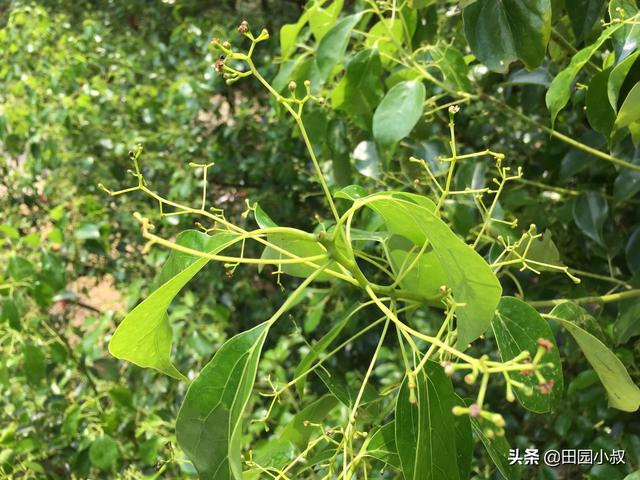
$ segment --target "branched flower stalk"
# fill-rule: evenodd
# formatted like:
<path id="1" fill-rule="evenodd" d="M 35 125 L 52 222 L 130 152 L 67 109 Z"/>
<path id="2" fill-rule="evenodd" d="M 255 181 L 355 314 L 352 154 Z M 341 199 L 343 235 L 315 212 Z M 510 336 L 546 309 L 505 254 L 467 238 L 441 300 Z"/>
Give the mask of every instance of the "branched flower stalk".
<path id="1" fill-rule="evenodd" d="M 485 355 L 477 358 L 465 352 L 467 345 L 460 345 L 457 339 L 457 312 L 466 305 L 456 301 L 449 286 L 443 284 L 435 295 L 417 294 L 402 287 L 403 281 L 430 247 L 429 242 L 413 249 L 398 268 L 394 269 L 385 240 L 378 239 L 381 255 L 375 256 L 354 247 L 353 224 L 365 207 L 384 200 L 399 201 L 389 193 L 354 199 L 352 204 L 343 214 L 339 211 L 308 136 L 303 119 L 305 105 L 316 98 L 312 95 L 310 81 L 304 83 L 305 95 L 299 99 L 295 82 L 289 85 L 290 96 L 283 96 L 259 73 L 252 59 L 256 46 L 270 37 L 266 29 L 254 36 L 244 21 L 237 30 L 251 43 L 246 52 L 235 51 L 229 42 L 215 39 L 211 42 L 222 54 L 213 67 L 230 84 L 253 76 L 293 118 L 305 145 L 335 223 L 330 229 L 314 234 L 290 227 L 272 227 L 247 230 L 226 219 L 222 210 L 207 207 L 207 176 L 214 164 L 190 164 L 202 170 L 203 190 L 199 205 L 194 207 L 166 198 L 149 187 L 140 167 L 142 145 L 130 153 L 137 182 L 134 186 L 115 191 L 99 186 L 112 197 L 137 192 L 145 194 L 157 203 L 161 218 L 176 215 L 190 215 L 198 219 L 197 225 L 206 234 L 226 232 L 235 236 L 223 252 L 207 253 L 184 246 L 155 234 L 153 225 L 149 219 L 136 212 L 146 242 L 145 251 L 156 245 L 197 257 L 222 263 L 231 270 L 242 264 L 274 265 L 280 275 L 283 266 L 304 265 L 313 271 L 268 322 L 275 322 L 303 290 L 322 273 L 360 288 L 367 300 L 349 314 L 349 318 L 368 308 L 377 308 L 382 316 L 317 360 L 294 379 L 283 385 L 268 380 L 271 390 L 260 394 L 271 399 L 266 415 L 258 421 L 266 423 L 273 407 L 284 393 L 342 349 L 372 329 L 380 329 L 378 342 L 355 400 L 342 426 L 308 425 L 320 432 L 296 458 L 282 469 L 260 466 L 250 454 L 245 463 L 272 478 L 295 478 L 294 467 L 303 465 L 305 457 L 320 444 L 329 443 L 336 446 L 336 454 L 326 464 L 329 479 L 340 469 L 341 478 L 353 478 L 361 468 L 367 472 L 367 432 L 359 429 L 358 414 L 367 384 L 370 380 L 391 326 L 395 328 L 410 392 L 410 403 L 417 403 L 415 378 L 423 372 L 428 362 L 438 362 L 450 377 L 461 371 L 467 384 L 480 383 L 475 402 L 467 406 L 454 406 L 452 414 L 483 418 L 493 426 L 486 435 L 503 435 L 505 422 L 501 415 L 490 410 L 486 404 L 487 389 L 493 374 L 503 378 L 506 386 L 505 397 L 514 402 L 516 390 L 530 396 L 533 392 L 531 386 L 515 380 L 512 375 L 516 372 L 535 376 L 540 393 L 549 394 L 554 383 L 546 378 L 545 371 L 552 366 L 542 359 L 554 347 L 547 339 L 539 338 L 536 352 L 523 351 L 507 361 L 494 360 Z M 470 98 L 462 96 L 460 100 L 445 106 L 449 110 L 450 156 L 439 159 L 448 166 L 442 184 L 424 159 L 411 158 L 424 168 L 429 186 L 437 195 L 434 214 L 439 218 L 443 216 L 443 208 L 453 196 L 470 196 L 483 219 L 469 248 L 480 250 L 496 242 L 503 250 L 490 266 L 495 273 L 517 268 L 539 274 L 542 268 L 563 273 L 576 283 L 580 281 L 569 267 L 542 262 L 528 257 L 532 246 L 540 237 L 533 224 L 515 243 L 493 234 L 492 223 L 501 222 L 514 229 L 518 220 L 507 221 L 496 219 L 494 213 L 506 185 L 522 178 L 523 172 L 519 167 L 515 174 L 505 164 L 505 155 L 489 150 L 461 155 L 457 153 L 454 120 L 460 104 Z M 496 175 L 490 188 L 452 190 L 456 166 L 463 161 L 488 155 L 495 161 Z M 438 306 L 443 311 L 442 320 L 434 335 L 429 335 L 409 325 L 403 314 L 425 304 Z M 322 254 L 302 257 L 269 239 L 276 234 L 321 245 Z M 366 277 L 358 263 L 358 259 L 367 261 L 393 280 L 387 285 L 375 283 Z M 253 241 L 279 254 L 278 258 L 252 258 L 245 255 L 246 241 Z M 429 80 L 440 83 L 412 57 L 406 60 Z M 370 1 L 373 11 L 383 16 L 376 2 Z M 255 212 L 255 206 L 249 204 L 244 216 Z M 639 296 L 639 291 L 631 290 L 620 295 Z M 400 387 L 396 384 L 387 394 Z"/>

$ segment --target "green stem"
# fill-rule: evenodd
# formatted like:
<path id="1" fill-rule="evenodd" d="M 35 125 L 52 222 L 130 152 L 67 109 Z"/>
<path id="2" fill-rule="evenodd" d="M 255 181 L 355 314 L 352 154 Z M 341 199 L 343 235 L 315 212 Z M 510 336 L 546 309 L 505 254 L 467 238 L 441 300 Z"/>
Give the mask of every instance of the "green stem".
<path id="1" fill-rule="evenodd" d="M 532 306 L 537 308 L 552 307 L 567 302 L 571 302 L 579 305 L 582 304 L 587 304 L 594 303 L 599 304 L 616 302 L 628 299 L 640 297 L 640 289 L 629 290 L 629 291 L 605 295 L 599 296 L 591 296 L 572 299 L 557 299 L 537 301 L 528 301 L 527 303 Z"/>
<path id="2" fill-rule="evenodd" d="M 478 98 L 488 100 L 499 106 L 501 110 L 505 110 L 510 113 L 529 124 L 574 147 L 602 159 L 617 165 L 634 170 L 640 171 L 640 165 L 636 165 L 591 147 L 575 140 L 553 129 L 539 123 L 528 116 L 522 113 L 496 98 L 490 95 L 482 94 Z"/>

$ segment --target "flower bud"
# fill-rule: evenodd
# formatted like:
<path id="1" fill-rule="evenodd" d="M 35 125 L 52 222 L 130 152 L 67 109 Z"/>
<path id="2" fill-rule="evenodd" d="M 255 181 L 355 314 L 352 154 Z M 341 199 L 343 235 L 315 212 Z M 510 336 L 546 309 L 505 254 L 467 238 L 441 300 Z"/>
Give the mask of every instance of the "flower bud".
<path id="1" fill-rule="evenodd" d="M 245 20 L 243 20 L 240 24 L 237 29 L 239 33 L 244 34 L 246 34 L 249 30 L 249 25 L 247 21 Z"/>
<path id="2" fill-rule="evenodd" d="M 468 414 L 468 408 L 467 408 L 460 406 L 454 406 L 451 411 L 454 416 L 461 416 L 466 414 L 467 412 Z"/>
<path id="3" fill-rule="evenodd" d="M 297 83 L 294 81 L 290 81 L 288 85 L 289 90 L 293 92 L 297 87 Z"/>

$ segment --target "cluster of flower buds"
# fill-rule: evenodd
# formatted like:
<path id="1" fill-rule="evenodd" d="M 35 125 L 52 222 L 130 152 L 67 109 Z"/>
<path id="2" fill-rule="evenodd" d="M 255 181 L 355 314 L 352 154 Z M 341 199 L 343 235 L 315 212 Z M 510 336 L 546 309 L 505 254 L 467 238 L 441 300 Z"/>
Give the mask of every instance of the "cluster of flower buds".
<path id="1" fill-rule="evenodd" d="M 458 406 L 453 406 L 452 411 L 453 415 L 457 416 L 468 415 L 472 418 L 483 419 L 491 423 L 494 428 L 488 428 L 483 431 L 488 437 L 499 436 L 504 436 L 504 428 L 506 424 L 504 418 L 501 414 L 488 411 L 483 409 L 481 405 L 474 403 L 468 406 L 470 407 Z"/>
<path id="2" fill-rule="evenodd" d="M 223 54 L 221 55 L 212 66 L 217 73 L 225 78 L 228 85 L 244 77 L 249 76 L 252 72 L 245 71 L 232 67 L 227 64 L 227 60 L 235 60 L 244 61 L 250 63 L 254 48 L 259 43 L 266 40 L 270 37 L 266 29 L 262 30 L 258 37 L 254 37 L 250 30 L 248 22 L 244 19 L 237 28 L 238 32 L 252 42 L 250 47 L 248 53 L 234 52 L 231 45 L 228 41 L 222 41 L 216 37 L 211 40 L 211 44 Z"/>

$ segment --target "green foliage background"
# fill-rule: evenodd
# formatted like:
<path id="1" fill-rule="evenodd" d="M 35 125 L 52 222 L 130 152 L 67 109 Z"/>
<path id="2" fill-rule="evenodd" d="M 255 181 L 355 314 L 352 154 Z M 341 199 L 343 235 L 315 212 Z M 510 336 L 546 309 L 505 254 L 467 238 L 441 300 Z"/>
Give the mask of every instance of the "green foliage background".
<path id="1" fill-rule="evenodd" d="M 535 1 L 527 13 L 504 15 L 499 10 L 519 11 L 519 2 L 445 2 L 403 1 L 386 29 L 369 11 L 367 2 L 320 2 L 323 14 L 312 19 L 297 2 L 145 2 L 8 2 L 0 7 L 0 302 L 0 474 L 12 478 L 180 478 L 197 474 L 176 441 L 175 420 L 188 385 L 113 358 L 106 347 L 118 323 L 161 283 L 155 278 L 169 257 L 161 247 L 142 254 L 144 242 L 131 212 L 141 211 L 156 224 L 156 234 L 169 238 L 195 225 L 185 216 L 162 218 L 140 194 L 111 199 L 98 189 L 98 182 L 114 188 L 131 184 L 129 149 L 144 144 L 143 173 L 165 197 L 197 203 L 202 183 L 188 164 L 213 162 L 207 198 L 237 224 L 250 225 L 244 200 L 257 201 L 276 223 L 308 230 L 329 217 L 303 143 L 286 114 L 252 77 L 228 86 L 212 67 L 219 54 L 209 46 L 213 36 L 239 43 L 236 27 L 245 18 L 256 35 L 264 25 L 273 36 L 255 50 L 254 64 L 281 94 L 292 79 L 301 93 L 305 79 L 324 101 L 310 103 L 304 119 L 332 191 L 357 183 L 368 193 L 387 189 L 429 193 L 423 170 L 408 157 L 423 158 L 436 174 L 443 168 L 437 157 L 449 154 L 447 102 L 460 104 L 455 128 L 460 153 L 490 150 L 506 154 L 510 165 L 524 168 L 524 179 L 507 187 L 493 218 L 519 222 L 513 230 L 498 221 L 490 225 L 491 236 L 518 237 L 532 223 L 546 236 L 545 260 L 569 265 L 583 281 L 579 286 L 558 273 L 524 271 L 501 277 L 505 295 L 523 295 L 529 301 L 593 296 L 640 286 L 640 172 L 627 165 L 640 167 L 638 86 L 640 25 L 623 25 L 600 42 L 603 24 L 622 13 L 632 19 L 639 9 L 635 1 Z M 604 387 L 568 333 L 554 332 L 563 362 L 565 390 L 551 413 L 535 414 L 504 400 L 504 384 L 492 384 L 486 396 L 493 409 L 505 416 L 507 437 L 514 448 L 625 449 L 627 465 L 559 468 L 525 467 L 523 477 L 621 479 L 640 467 L 640 424 L 636 415 L 609 408 Z M 227 339 L 265 321 L 300 281 L 244 265 L 230 272 L 221 265 L 209 265 L 175 300 L 169 310 L 174 341 L 173 364 L 193 380 Z M 253 394 L 243 422 L 241 448 L 265 465 L 303 449 L 309 440 L 286 426 L 307 417 L 331 425 L 345 423 L 347 410 L 336 402 L 355 393 L 379 338 L 371 330 L 325 364 L 336 380 L 309 375 L 304 399 L 292 392 L 275 405 L 266 424 L 259 421 L 267 412 L 269 399 Z M 271 329 L 257 371 L 256 389 L 268 393 L 270 383 L 290 382 L 308 347 L 342 321 L 358 296 L 344 284 L 321 284 L 308 289 L 302 302 Z M 636 298 L 620 302 L 583 304 L 596 320 L 587 326 L 622 362 L 636 385 L 639 378 L 640 301 Z M 479 217 L 472 202 L 457 197 L 443 207 L 454 232 L 471 243 Z M 490 160 L 474 159 L 461 164 L 453 181 L 454 189 L 481 188 L 491 182 Z M 387 341 L 373 376 L 379 391 L 401 384 L 396 345 Z M 471 478 L 501 478 L 481 442 L 475 442 Z M 433 82 L 390 60 L 400 57 L 398 44 L 411 51 Z M 374 464 L 377 478 L 398 478 L 397 459 L 385 458 Z M 368 309 L 338 335 L 341 341 L 378 317 Z M 384 407 L 373 401 L 364 418 L 381 424 L 389 417 Z M 577 69 L 574 53 L 592 45 L 594 54 Z M 472 347 L 478 355 L 496 351 L 490 331 L 489 341 Z M 456 394 L 469 398 L 475 390 L 456 383 Z M 345 31 L 322 44 L 337 23 Z M 396 2 L 377 2 L 388 17 Z M 429 315 L 414 320 L 428 331 Z M 117 296 L 117 303 L 104 302 L 100 294 Z M 259 248 L 248 245 L 248 255 L 260 256 Z M 316 478 L 311 470 L 299 478 Z"/>

